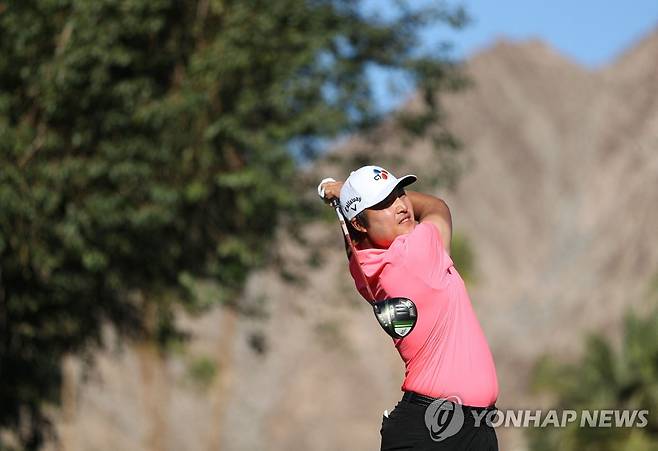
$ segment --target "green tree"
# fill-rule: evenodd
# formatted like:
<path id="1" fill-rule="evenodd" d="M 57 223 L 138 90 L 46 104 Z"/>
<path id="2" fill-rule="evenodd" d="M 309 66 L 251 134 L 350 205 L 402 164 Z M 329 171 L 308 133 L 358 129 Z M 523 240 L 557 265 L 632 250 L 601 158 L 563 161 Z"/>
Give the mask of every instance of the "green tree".
<path id="1" fill-rule="evenodd" d="M 335 0 L 92 0 L 26 0 L 0 3 L 0 317 L 0 428 L 16 429 L 25 448 L 38 448 L 47 422 L 41 411 L 45 402 L 58 402 L 61 355 L 86 351 L 101 343 L 100 324 L 110 323 L 122 333 L 164 339 L 172 333 L 173 307 L 178 303 L 196 307 L 190 288 L 196 278 L 212 278 L 221 285 L 223 301 L 232 299 L 241 288 L 249 270 L 265 261 L 269 242 L 282 214 L 298 211 L 294 182 L 297 169 L 291 146 L 312 155 L 327 139 L 373 126 L 379 120 L 367 74 L 375 66 L 407 73 L 423 93 L 428 107 L 403 121 L 416 135 L 427 131 L 440 112 L 436 94 L 455 86 L 459 79 L 455 66 L 440 53 L 427 56 L 416 51 L 420 27 L 435 22 L 457 27 L 465 20 L 461 9 L 414 9 L 401 2 L 387 18 L 365 15 L 359 1 Z"/>
<path id="2" fill-rule="evenodd" d="M 531 429 L 529 433 L 531 449 L 538 451 L 559 450 L 570 451 L 605 450 L 652 451 L 658 450 L 658 420 L 655 414 L 658 410 L 658 308 L 650 315 L 641 318 L 634 314 L 628 315 L 625 321 L 625 330 L 621 348 L 617 351 L 601 336 L 592 336 L 588 339 L 582 361 L 571 365 L 558 364 L 547 358 L 542 359 L 537 367 L 535 382 L 536 388 L 553 393 L 556 397 L 556 409 L 584 410 L 607 409 L 649 410 L 647 427 L 581 427 L 577 421 L 564 428 L 552 428 Z"/>

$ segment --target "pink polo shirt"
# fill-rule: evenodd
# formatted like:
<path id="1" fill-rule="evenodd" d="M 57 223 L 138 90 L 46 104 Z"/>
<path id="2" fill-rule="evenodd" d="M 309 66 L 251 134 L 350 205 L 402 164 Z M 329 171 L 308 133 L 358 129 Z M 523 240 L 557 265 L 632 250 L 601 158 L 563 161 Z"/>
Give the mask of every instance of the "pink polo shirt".
<path id="1" fill-rule="evenodd" d="M 376 299 L 401 296 L 411 299 L 417 307 L 418 319 L 414 330 L 404 338 L 393 340 L 405 364 L 405 376 L 402 389 L 433 397 L 443 397 L 458 396 L 464 405 L 486 407 L 494 404 L 498 395 L 498 383 L 493 359 L 486 339 L 474 312 L 463 281 L 444 248 L 438 228 L 433 223 L 425 222 L 416 226 L 412 232 L 397 237 L 388 249 L 372 249 L 358 250 L 358 257 Z M 352 259 L 350 269 L 358 289 L 367 300 L 366 291 Z"/>

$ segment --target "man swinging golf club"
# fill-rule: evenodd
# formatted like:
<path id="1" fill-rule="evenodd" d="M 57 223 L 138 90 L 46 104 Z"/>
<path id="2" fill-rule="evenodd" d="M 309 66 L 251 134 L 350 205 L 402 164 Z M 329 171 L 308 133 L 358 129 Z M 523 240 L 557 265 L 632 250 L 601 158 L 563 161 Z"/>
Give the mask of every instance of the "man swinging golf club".
<path id="1" fill-rule="evenodd" d="M 318 188 L 318 193 L 338 210 L 346 238 L 350 271 L 359 292 L 372 304 L 380 324 L 390 334 L 406 368 L 402 387 L 403 397 L 390 414 L 384 416 L 381 429 L 381 450 L 498 450 L 495 430 L 483 418 L 493 408 L 498 395 L 498 385 L 495 367 L 488 344 L 473 310 L 463 281 L 450 258 L 450 243 L 452 231 L 451 214 L 445 202 L 433 196 L 404 190 L 406 186 L 416 181 L 416 176 L 408 175 L 398 179 L 389 171 L 377 166 L 365 166 L 351 173 L 345 182 L 323 179 Z"/>

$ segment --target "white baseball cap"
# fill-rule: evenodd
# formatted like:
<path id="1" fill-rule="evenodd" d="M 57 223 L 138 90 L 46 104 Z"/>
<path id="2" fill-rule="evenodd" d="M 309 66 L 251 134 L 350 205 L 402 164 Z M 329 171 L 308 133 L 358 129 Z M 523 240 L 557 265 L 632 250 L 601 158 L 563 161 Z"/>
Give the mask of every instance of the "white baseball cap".
<path id="1" fill-rule="evenodd" d="M 406 186 L 416 181 L 417 177 L 414 175 L 407 175 L 398 179 L 389 171 L 378 166 L 371 165 L 362 167 L 357 170 L 352 172 L 343 185 L 340 194 L 340 201 L 341 209 L 346 219 L 349 221 L 364 210 L 373 206 L 382 201 L 398 186 Z"/>

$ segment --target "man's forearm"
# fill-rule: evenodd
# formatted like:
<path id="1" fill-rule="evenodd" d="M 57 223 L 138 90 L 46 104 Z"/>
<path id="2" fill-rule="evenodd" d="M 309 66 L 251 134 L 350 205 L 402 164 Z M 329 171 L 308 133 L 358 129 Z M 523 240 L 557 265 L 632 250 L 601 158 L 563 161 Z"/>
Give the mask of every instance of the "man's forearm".
<path id="1" fill-rule="evenodd" d="M 446 250 L 450 255 L 450 245 L 452 233 L 452 220 L 450 211 L 447 205 L 442 199 L 429 195 L 411 191 L 406 192 L 410 200 L 414 211 L 414 217 L 419 222 L 427 221 L 435 224 L 439 231 L 443 241 Z"/>
<path id="2" fill-rule="evenodd" d="M 434 196 L 412 191 L 407 190 L 406 193 L 408 195 L 413 207 L 415 219 L 420 222 L 429 215 L 434 214 L 445 216 L 446 213 L 449 214 L 449 210 L 446 203 L 441 199 Z"/>

